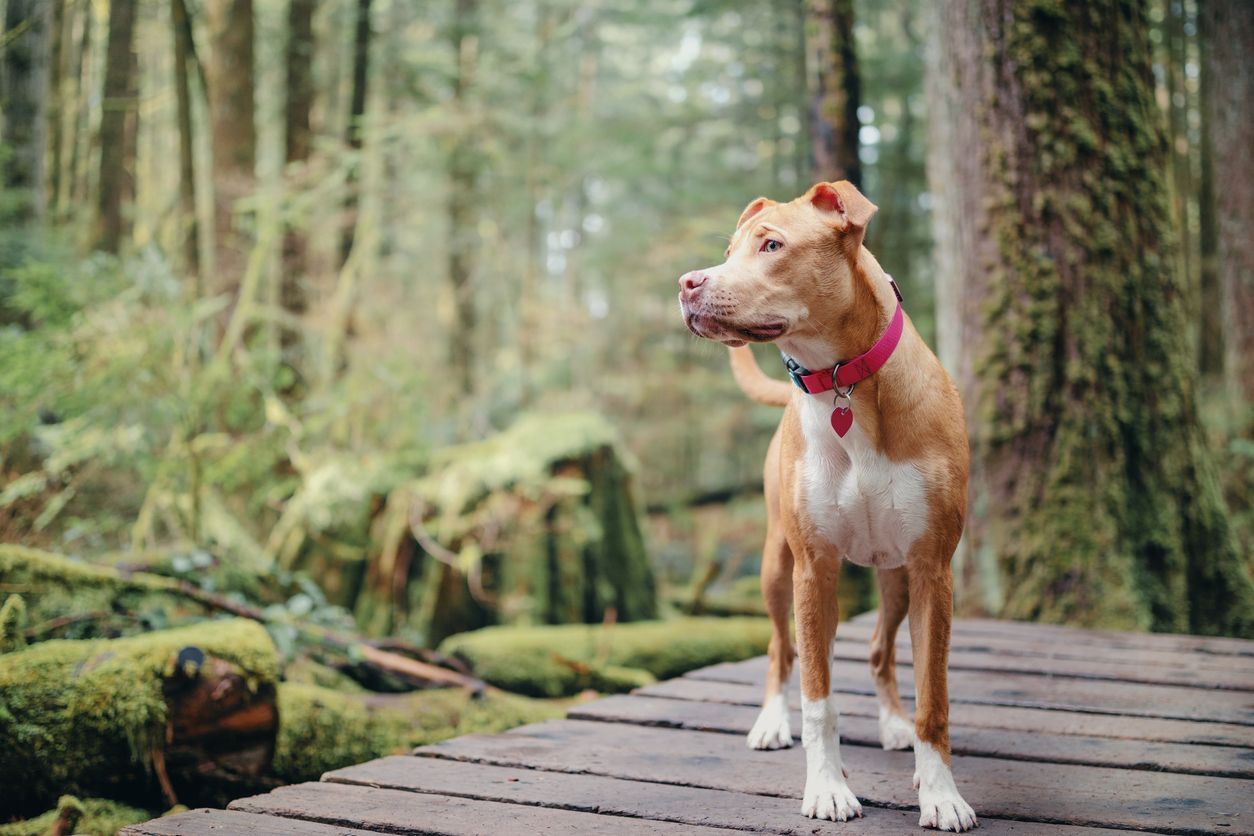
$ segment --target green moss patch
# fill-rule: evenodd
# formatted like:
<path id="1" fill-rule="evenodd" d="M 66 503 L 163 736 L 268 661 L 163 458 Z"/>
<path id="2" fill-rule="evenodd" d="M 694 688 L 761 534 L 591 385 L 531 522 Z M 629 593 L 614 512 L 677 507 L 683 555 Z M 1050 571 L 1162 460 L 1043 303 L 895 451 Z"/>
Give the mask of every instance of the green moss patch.
<path id="1" fill-rule="evenodd" d="M 440 651 L 465 657 L 479 676 L 496 686 L 519 693 L 548 697 L 570 695 L 587 688 L 608 692 L 619 692 L 715 663 L 749 658 L 766 652 L 771 628 L 766 618 L 693 618 L 612 625 L 566 625 L 523 627 L 494 627 L 452 636 L 441 645 Z"/>
<path id="2" fill-rule="evenodd" d="M 83 836 L 113 836 L 122 828 L 149 820 L 155 813 L 109 800 L 92 798 L 80 800 L 72 796 L 63 796 L 56 808 L 34 818 L 0 825 L 0 836 L 47 836 L 56 821 L 61 817 L 72 823 L 69 832 Z"/>

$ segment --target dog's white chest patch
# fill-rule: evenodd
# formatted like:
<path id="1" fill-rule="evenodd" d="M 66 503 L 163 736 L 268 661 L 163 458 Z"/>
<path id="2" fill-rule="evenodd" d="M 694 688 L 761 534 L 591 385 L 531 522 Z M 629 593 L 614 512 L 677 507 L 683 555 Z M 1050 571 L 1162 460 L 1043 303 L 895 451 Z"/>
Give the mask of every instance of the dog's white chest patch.
<path id="1" fill-rule="evenodd" d="M 905 565 L 910 549 L 927 525 L 928 511 L 923 474 L 913 462 L 892 462 L 876 450 L 858 424 L 856 407 L 853 426 L 842 438 L 833 431 L 830 422 L 833 398 L 825 395 L 801 398 L 800 419 L 806 446 L 798 487 L 802 495 L 802 506 L 820 537 L 837 547 L 845 558 L 859 565 L 892 568 Z"/>

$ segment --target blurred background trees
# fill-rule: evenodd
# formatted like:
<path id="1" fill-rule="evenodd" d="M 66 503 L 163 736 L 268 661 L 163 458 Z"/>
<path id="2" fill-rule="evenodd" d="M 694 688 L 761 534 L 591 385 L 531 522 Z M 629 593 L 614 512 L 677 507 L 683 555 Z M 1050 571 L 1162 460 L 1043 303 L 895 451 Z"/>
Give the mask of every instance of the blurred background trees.
<path id="1" fill-rule="evenodd" d="M 1254 453 L 1251 425 L 1250 12 L 1229 0 L 1144 0 L 1070 8 L 1058 3 L 667 0 L 639 3 L 352 0 L 3 0 L 0 42 L 0 538 L 78 554 L 199 548 L 255 569 L 286 561 L 337 589 L 381 589 L 365 610 L 422 613 L 430 601 L 395 599 L 394 560 L 433 561 L 433 549 L 385 533 L 389 502 L 438 469 L 444 448 L 497 435 L 526 413 L 599 412 L 617 428 L 617 454 L 636 462 L 629 490 L 645 514 L 648 551 L 662 604 L 692 610 L 752 608 L 762 525 L 759 467 L 776 413 L 744 402 L 727 373 L 723 349 L 690 338 L 674 312 L 674 277 L 717 260 L 740 208 L 758 193 L 786 200 L 817 179 L 852 178 L 881 207 L 866 242 L 901 285 L 912 317 L 964 389 L 977 461 L 972 525 L 957 566 L 964 611 L 1125 626 L 1248 633 Z M 562 543 L 598 542 L 597 511 L 572 506 L 565 471 L 553 466 L 508 501 L 467 502 L 448 568 L 468 604 L 473 573 L 511 555 L 498 529 L 509 507 L 532 525 L 566 526 L 540 577 L 560 577 Z M 512 619 L 547 610 L 525 583 L 508 601 Z M 870 584 L 846 584 L 852 610 L 873 604 Z M 578 452 L 580 479 L 595 481 L 601 459 Z"/>

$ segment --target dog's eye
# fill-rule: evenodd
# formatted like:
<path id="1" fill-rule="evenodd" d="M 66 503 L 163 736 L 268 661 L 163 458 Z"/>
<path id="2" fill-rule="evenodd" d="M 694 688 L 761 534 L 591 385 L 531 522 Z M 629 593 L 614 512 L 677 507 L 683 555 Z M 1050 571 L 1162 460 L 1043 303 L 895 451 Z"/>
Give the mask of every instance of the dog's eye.
<path id="1" fill-rule="evenodd" d="M 775 252 L 783 248 L 783 243 L 774 239 L 766 239 L 761 246 L 759 252 Z"/>

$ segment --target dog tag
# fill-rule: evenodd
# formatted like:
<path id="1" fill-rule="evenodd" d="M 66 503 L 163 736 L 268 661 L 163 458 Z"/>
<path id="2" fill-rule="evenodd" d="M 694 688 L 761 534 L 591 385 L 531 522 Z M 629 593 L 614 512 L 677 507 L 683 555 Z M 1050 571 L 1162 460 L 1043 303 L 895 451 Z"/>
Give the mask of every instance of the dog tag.
<path id="1" fill-rule="evenodd" d="M 838 436 L 843 438 L 852 426 L 853 422 L 852 410 L 847 406 L 838 406 L 833 411 L 831 415 L 831 426 Z"/>

